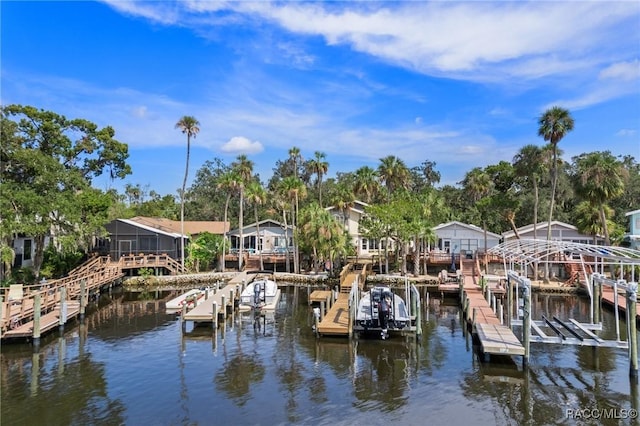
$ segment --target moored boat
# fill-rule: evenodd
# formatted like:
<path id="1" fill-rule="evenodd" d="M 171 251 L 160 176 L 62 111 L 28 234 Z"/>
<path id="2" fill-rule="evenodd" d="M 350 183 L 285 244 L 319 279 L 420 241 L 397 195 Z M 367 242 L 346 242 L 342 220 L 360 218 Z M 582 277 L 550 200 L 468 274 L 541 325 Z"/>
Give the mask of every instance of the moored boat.
<path id="1" fill-rule="evenodd" d="M 252 280 L 245 287 L 240 296 L 239 310 L 260 309 L 275 309 L 280 297 L 281 292 L 277 285 L 271 272 L 267 271 L 251 271 L 247 274 L 255 274 Z"/>
<path id="2" fill-rule="evenodd" d="M 412 320 L 405 302 L 403 298 L 393 292 L 390 287 L 382 286 L 377 286 L 363 293 L 359 301 L 356 316 L 356 320 L 354 329 L 362 333 L 378 333 L 382 339 L 386 339 L 389 335 L 389 331 L 401 331 L 411 329 L 412 324 Z"/>

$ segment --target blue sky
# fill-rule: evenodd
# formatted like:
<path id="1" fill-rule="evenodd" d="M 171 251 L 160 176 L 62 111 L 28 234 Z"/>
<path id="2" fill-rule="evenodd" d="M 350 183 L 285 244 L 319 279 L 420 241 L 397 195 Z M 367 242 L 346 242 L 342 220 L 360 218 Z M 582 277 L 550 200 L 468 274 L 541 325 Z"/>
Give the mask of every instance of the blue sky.
<path id="1" fill-rule="evenodd" d="M 116 128 L 116 139 L 128 144 L 133 172 L 124 182 L 94 181 L 95 187 L 123 189 L 125 183 L 138 184 L 163 194 L 176 194 L 184 176 L 186 137 L 174 126 L 181 116 L 194 115 L 202 127 L 192 145 L 189 183 L 204 162 L 219 157 L 229 164 L 240 154 L 246 154 L 265 183 L 278 159 L 285 160 L 291 147 L 298 146 L 304 158 L 312 158 L 315 151 L 325 152 L 330 176 L 366 165 L 376 168 L 383 156 L 396 155 L 412 168 L 427 160 L 436 162 L 444 184 L 457 184 L 471 168 L 510 160 L 524 144 L 544 144 L 537 134 L 537 119 L 546 108 L 557 104 L 572 111 L 576 127 L 561 143 L 565 160 L 583 152 L 610 150 L 617 155 L 630 154 L 640 161 L 640 1 L 433 2 L 358 2 L 138 1 L 111 0 L 102 2 L 2 1 L 1 7 L 1 103 L 29 105 Z"/>

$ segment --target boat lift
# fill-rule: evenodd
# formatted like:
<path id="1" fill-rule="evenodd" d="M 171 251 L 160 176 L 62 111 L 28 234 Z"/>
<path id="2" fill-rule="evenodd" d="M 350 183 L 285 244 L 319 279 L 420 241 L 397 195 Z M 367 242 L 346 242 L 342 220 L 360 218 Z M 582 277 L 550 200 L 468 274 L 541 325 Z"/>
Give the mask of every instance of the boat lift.
<path id="1" fill-rule="evenodd" d="M 522 327 L 522 343 L 525 349 L 523 365 L 529 365 L 530 343 L 542 343 L 628 349 L 629 359 L 629 373 L 631 378 L 638 380 L 638 349 L 636 319 L 637 315 L 637 296 L 638 284 L 635 280 L 635 267 L 640 265 L 640 251 L 630 249 L 555 241 L 535 240 L 506 242 L 489 250 L 503 257 L 507 276 L 507 325 L 512 328 L 517 325 Z M 550 257 L 554 257 L 559 253 L 567 253 L 580 258 L 584 268 L 585 256 L 590 256 L 602 272 L 589 275 L 587 291 L 590 297 L 590 323 L 581 323 L 573 319 L 561 319 L 554 316 L 550 318 L 543 316 L 541 320 L 532 320 L 531 282 L 526 276 L 520 275 L 519 271 L 526 275 L 528 266 L 546 261 Z M 594 332 L 602 329 L 602 294 L 605 287 L 613 288 L 616 340 L 604 340 Z M 621 341 L 620 334 L 619 289 L 625 292 L 627 339 Z M 604 265 L 615 265 L 620 267 L 620 279 L 609 279 L 604 275 Z M 625 267 L 630 267 L 627 275 L 631 281 L 623 279 Z M 547 334 L 542 328 L 550 329 L 553 334 Z"/>

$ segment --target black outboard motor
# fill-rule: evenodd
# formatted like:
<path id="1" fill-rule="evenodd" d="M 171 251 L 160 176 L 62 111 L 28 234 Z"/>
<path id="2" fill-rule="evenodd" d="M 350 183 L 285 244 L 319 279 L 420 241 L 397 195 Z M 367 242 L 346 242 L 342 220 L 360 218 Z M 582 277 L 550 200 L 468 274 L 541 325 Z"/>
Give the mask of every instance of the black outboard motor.
<path id="1" fill-rule="evenodd" d="M 378 307 L 378 317 L 380 326 L 382 330 L 381 335 L 384 340 L 387 334 L 389 315 L 390 309 L 389 303 L 389 299 L 383 296 L 380 300 Z"/>
<path id="2" fill-rule="evenodd" d="M 255 283 L 254 284 L 254 307 L 256 307 L 260 306 L 261 300 L 260 294 L 262 290 L 262 282 L 257 282 Z"/>

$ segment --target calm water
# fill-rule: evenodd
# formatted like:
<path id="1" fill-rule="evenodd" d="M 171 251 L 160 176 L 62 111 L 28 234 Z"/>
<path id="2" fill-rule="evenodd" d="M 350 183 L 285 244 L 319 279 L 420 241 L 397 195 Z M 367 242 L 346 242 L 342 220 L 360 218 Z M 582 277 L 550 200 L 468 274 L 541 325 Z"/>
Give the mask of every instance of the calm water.
<path id="1" fill-rule="evenodd" d="M 156 302 L 131 302 L 103 297 L 99 310 L 87 317 L 85 325 L 69 327 L 62 337 L 57 333 L 44 339 L 36 353 L 30 345 L 3 345 L 1 359 L 1 424 L 6 425 L 262 425 L 296 424 L 323 425 L 450 425 L 635 424 L 629 419 L 567 419 L 569 410 L 607 410 L 593 413 L 626 418 L 625 410 L 638 409 L 638 390 L 629 380 L 628 350 L 533 344 L 529 371 L 523 372 L 520 358 L 496 359 L 490 364 L 480 362 L 469 336 L 460 327 L 460 315 L 455 299 L 433 299 L 423 309 L 425 320 L 421 339 L 398 337 L 385 341 L 362 339 L 316 338 L 311 330 L 312 319 L 305 289 L 284 288 L 280 307 L 272 317 L 237 316 L 212 338 L 211 328 L 191 330 L 190 325 L 184 338 L 177 317 L 163 313 Z M 534 296 L 535 316 L 550 315 L 588 321 L 588 304 L 574 297 Z M 605 318 L 605 336 L 615 337 L 613 316 L 608 311 Z"/>

